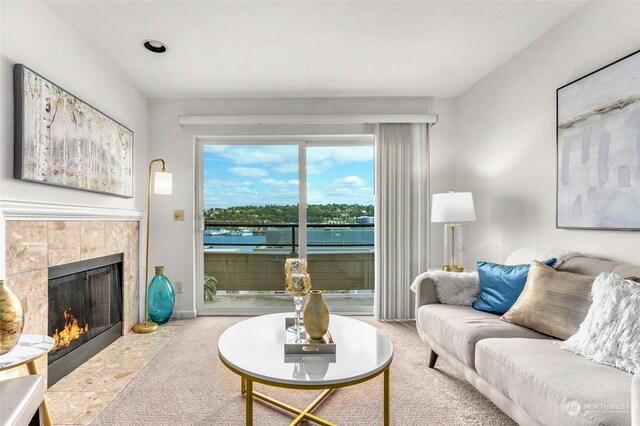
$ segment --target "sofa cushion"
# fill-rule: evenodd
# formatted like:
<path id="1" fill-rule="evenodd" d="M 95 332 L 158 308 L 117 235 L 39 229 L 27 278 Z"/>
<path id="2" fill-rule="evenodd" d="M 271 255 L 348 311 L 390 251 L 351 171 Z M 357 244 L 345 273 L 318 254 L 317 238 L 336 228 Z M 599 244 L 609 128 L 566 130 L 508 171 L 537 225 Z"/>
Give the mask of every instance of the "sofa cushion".
<path id="1" fill-rule="evenodd" d="M 588 312 L 591 305 L 591 287 L 594 279 L 593 277 L 567 272 L 559 272 L 552 268 L 534 260 L 531 265 L 524 290 L 509 311 L 502 316 L 502 320 L 529 328 L 565 340 L 576 333 Z"/>
<path id="2" fill-rule="evenodd" d="M 480 292 L 478 299 L 471 305 L 476 309 L 482 311 L 501 315 L 508 311 L 516 301 L 524 288 L 530 267 L 530 264 L 520 265 L 503 265 L 481 261 L 477 262 L 479 280 Z M 544 264 L 551 265 L 555 262 L 556 258 L 545 260 Z"/>
<path id="3" fill-rule="evenodd" d="M 478 343 L 476 350 L 476 369 L 479 375 L 522 408 L 530 417 L 541 424 L 559 425 L 631 425 L 631 392 L 632 374 L 611 367 L 594 363 L 582 357 L 560 349 L 555 340 L 527 339 L 516 338 L 514 339 L 485 339 Z"/>
<path id="4" fill-rule="evenodd" d="M 501 321 L 499 316 L 484 312 L 478 311 L 470 307 L 437 304 L 420 306 L 417 315 L 417 319 L 420 328 L 432 339 L 450 354 L 471 368 L 475 368 L 475 351 L 476 343 L 483 339 L 495 337 L 509 338 L 514 337 L 523 337 L 535 339 L 549 339 L 548 336 L 520 326 Z"/>

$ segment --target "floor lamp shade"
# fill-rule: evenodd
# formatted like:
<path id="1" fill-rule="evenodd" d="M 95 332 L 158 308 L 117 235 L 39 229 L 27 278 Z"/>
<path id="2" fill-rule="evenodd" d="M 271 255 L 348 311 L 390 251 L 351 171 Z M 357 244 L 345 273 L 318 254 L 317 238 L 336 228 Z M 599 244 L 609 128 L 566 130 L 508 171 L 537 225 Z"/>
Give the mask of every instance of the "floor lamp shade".
<path id="1" fill-rule="evenodd" d="M 451 191 L 448 193 L 433 194 L 432 203 L 431 222 L 437 223 L 444 222 L 444 263 L 443 270 L 457 272 L 462 272 L 464 269 L 462 265 L 462 253 L 464 247 L 462 241 L 462 224 L 458 222 L 468 222 L 476 220 L 473 198 L 471 192 L 455 192 Z"/>
<path id="2" fill-rule="evenodd" d="M 154 193 L 164 195 L 172 195 L 172 174 L 167 172 L 155 172 L 154 181 Z"/>

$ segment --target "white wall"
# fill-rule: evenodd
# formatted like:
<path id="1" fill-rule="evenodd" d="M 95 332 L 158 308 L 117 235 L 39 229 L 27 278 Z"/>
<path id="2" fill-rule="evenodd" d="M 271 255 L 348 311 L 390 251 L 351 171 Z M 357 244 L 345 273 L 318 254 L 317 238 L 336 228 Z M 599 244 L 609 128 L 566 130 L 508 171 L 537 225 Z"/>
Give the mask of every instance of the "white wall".
<path id="1" fill-rule="evenodd" d="M 182 115 L 253 114 L 347 114 L 370 113 L 439 113 L 432 106 L 432 98 L 417 97 L 413 98 L 321 98 L 201 99 L 185 99 L 181 100 L 161 99 L 150 99 L 150 157 L 161 157 L 167 159 L 167 167 L 174 177 L 174 191 L 172 196 L 154 196 L 151 229 L 152 247 L 167 247 L 163 249 L 152 249 L 151 264 L 165 264 L 167 275 L 174 281 L 184 282 L 184 293 L 177 296 L 175 309 L 179 315 L 191 315 L 195 308 L 194 280 L 195 272 L 193 267 L 196 255 L 195 240 L 195 164 L 194 135 L 277 135 L 343 134 L 372 133 L 372 127 L 359 125 L 337 126 L 221 126 L 181 128 L 177 123 L 177 116 Z M 436 152 L 446 151 L 439 145 L 449 143 L 451 122 L 440 116 L 441 121 L 435 127 Z M 185 209 L 185 222 L 172 221 L 172 210 Z M 453 168 L 440 165 L 438 169 L 439 176 L 449 173 L 448 180 L 454 181 Z M 453 106 L 451 100 L 444 100 L 443 104 L 450 110 Z"/>
<path id="2" fill-rule="evenodd" d="M 147 160 L 148 102 L 143 95 L 121 76 L 120 72 L 53 12 L 43 2 L 10 2 L 0 1 L 0 162 L 0 199 L 34 201 L 132 209 L 143 208 L 146 195 L 145 179 L 140 179 Z M 134 186 L 134 198 L 130 199 L 21 181 L 13 179 L 13 76 L 12 71 L 14 63 L 22 63 L 134 131 Z"/>
<path id="3" fill-rule="evenodd" d="M 31 203 L 57 203 L 86 207 L 81 209 L 77 207 L 70 209 L 91 213 L 95 207 L 121 210 L 144 209 L 146 196 L 146 175 L 148 132 L 148 101 L 136 88 L 123 78 L 117 69 L 54 13 L 43 3 L 38 1 L 22 2 L 12 2 L 0 1 L 0 203 L 10 200 Z M 22 63 L 134 131 L 134 198 L 130 199 L 22 181 L 13 179 L 13 68 L 14 63 Z M 4 254 L 5 242 L 3 237 L 0 241 L 0 250 Z M 4 267 L 0 267 L 0 274 L 4 274 Z M 109 214 L 115 210 L 104 210 Z M 5 225 L 0 219 L 0 227 Z"/>
<path id="4" fill-rule="evenodd" d="M 430 129 L 430 190 L 431 194 L 447 192 L 451 189 L 457 190 L 455 183 L 456 135 L 455 98 L 438 98 L 434 100 L 433 112 L 438 114 L 438 123 Z M 433 223 L 431 226 L 429 262 L 429 266 L 439 268 L 444 264 L 444 249 L 443 245 L 444 235 L 442 223 Z M 427 216 L 425 222 L 431 219 Z"/>
<path id="5" fill-rule="evenodd" d="M 478 221 L 466 225 L 467 262 L 470 266 L 477 260 L 502 261 L 515 249 L 528 246 L 572 249 L 585 254 L 640 265 L 640 232 L 563 230 L 555 228 L 556 176 L 555 97 L 557 88 L 628 54 L 640 48 L 640 2 L 591 2 L 531 44 L 456 99 L 457 174 L 456 189 L 473 191 Z"/>

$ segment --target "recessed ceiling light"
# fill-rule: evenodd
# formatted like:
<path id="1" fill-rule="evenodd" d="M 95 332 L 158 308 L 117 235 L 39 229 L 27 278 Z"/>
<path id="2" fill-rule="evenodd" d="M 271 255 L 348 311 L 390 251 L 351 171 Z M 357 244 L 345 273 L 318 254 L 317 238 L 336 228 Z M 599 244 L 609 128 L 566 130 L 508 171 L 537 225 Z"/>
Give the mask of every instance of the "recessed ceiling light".
<path id="1" fill-rule="evenodd" d="M 159 41 L 155 40 L 145 40 L 143 43 L 144 47 L 148 50 L 155 53 L 163 53 L 167 51 L 167 46 L 163 43 Z"/>

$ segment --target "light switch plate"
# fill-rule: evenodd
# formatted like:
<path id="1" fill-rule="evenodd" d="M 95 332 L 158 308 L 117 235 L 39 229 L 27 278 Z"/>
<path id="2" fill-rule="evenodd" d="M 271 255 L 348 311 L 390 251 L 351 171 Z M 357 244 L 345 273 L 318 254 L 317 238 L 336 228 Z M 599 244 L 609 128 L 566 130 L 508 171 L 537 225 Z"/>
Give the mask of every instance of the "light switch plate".
<path id="1" fill-rule="evenodd" d="M 173 213 L 173 217 L 174 221 L 184 221 L 184 210 L 174 210 Z"/>
<path id="2" fill-rule="evenodd" d="M 179 294 L 183 293 L 183 283 L 179 281 L 176 281 L 175 284 L 175 291 L 178 295 Z"/>

